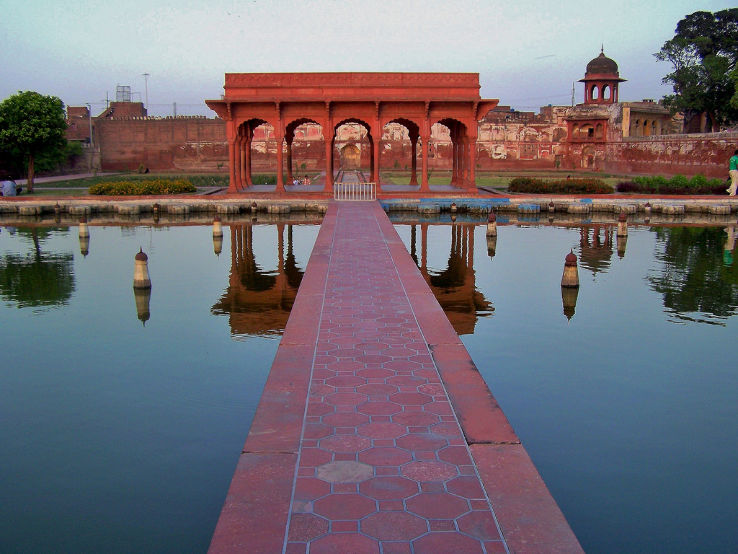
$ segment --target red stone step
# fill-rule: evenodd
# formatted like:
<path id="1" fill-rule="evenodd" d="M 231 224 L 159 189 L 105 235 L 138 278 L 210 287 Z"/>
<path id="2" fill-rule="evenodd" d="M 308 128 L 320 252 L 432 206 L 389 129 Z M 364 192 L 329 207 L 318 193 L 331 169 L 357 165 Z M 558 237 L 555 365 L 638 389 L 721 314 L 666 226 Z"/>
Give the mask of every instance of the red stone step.
<path id="1" fill-rule="evenodd" d="M 211 543 L 210 552 L 430 552 L 499 552 L 518 551 L 577 552 L 582 550 L 552 497 L 382 209 L 377 202 L 333 203 L 326 214 Z"/>

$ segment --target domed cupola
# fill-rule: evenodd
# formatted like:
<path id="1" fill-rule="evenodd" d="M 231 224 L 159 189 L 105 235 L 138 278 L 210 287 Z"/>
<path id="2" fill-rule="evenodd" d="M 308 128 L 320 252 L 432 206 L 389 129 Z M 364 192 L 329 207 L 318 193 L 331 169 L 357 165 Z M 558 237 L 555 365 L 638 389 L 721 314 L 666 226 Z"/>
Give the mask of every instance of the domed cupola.
<path id="1" fill-rule="evenodd" d="M 585 83 L 585 104 L 610 104 L 618 102 L 618 84 L 626 80 L 619 77 L 618 65 L 615 61 L 604 55 L 604 49 L 602 49 L 600 55 L 590 61 L 586 67 L 585 77 L 579 81 Z"/>

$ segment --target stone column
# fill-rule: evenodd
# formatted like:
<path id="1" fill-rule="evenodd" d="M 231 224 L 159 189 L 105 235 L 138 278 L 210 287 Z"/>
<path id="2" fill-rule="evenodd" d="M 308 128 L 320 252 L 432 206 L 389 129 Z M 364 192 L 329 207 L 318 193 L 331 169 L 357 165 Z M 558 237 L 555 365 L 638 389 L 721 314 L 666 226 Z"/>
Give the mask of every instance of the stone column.
<path id="1" fill-rule="evenodd" d="M 464 149 L 464 167 L 462 183 L 462 187 L 467 188 L 470 177 L 470 170 L 469 166 L 470 156 L 470 142 L 468 136 L 465 135 L 463 139 Z"/>
<path id="2" fill-rule="evenodd" d="M 245 189 L 248 185 L 248 177 L 246 174 L 246 170 L 247 166 L 246 161 L 246 153 L 251 149 L 250 147 L 248 135 L 248 129 L 245 129 L 241 143 L 241 186 Z"/>
<path id="3" fill-rule="evenodd" d="M 367 139 L 369 143 L 370 148 L 369 152 L 370 164 L 370 180 L 373 180 L 375 164 L 374 161 L 374 143 L 372 135 L 369 133 L 367 133 Z M 361 157 L 362 157 L 360 152 L 360 166 L 361 164 Z"/>
<path id="4" fill-rule="evenodd" d="M 249 125 L 246 129 L 245 154 L 245 182 L 246 186 L 252 186 L 253 184 L 251 170 L 251 147 L 253 139 L 253 130 Z"/>
<path id="5" fill-rule="evenodd" d="M 418 183 L 417 178 L 417 144 L 419 136 L 418 132 L 410 132 L 410 138 L 412 147 L 411 150 L 411 166 L 412 170 L 409 184 L 412 186 L 417 186 Z"/>
<path id="6" fill-rule="evenodd" d="M 243 138 L 241 129 L 239 129 L 236 137 L 235 146 L 235 173 L 236 189 L 240 191 L 242 188 L 242 144 Z"/>
<path id="7" fill-rule="evenodd" d="M 473 126 L 473 132 L 467 137 L 469 148 L 468 156 L 469 170 L 468 181 L 467 185 L 470 190 L 476 189 L 475 175 L 476 163 L 476 143 L 477 139 L 476 130 Z"/>
<path id="8" fill-rule="evenodd" d="M 285 192 L 283 175 L 283 168 L 284 156 L 283 152 L 284 140 L 284 136 L 281 127 L 281 120 L 280 122 L 280 129 L 275 129 L 275 136 L 277 143 L 277 171 L 276 175 L 277 179 L 275 192 L 280 193 L 280 194 Z"/>
<path id="9" fill-rule="evenodd" d="M 227 121 L 226 132 L 228 144 L 229 162 L 229 184 L 228 193 L 237 192 L 236 185 L 236 174 L 235 170 L 236 156 L 236 126 L 234 121 Z"/>
<path id="10" fill-rule="evenodd" d="M 329 128 L 324 128 L 325 152 L 325 181 L 324 192 L 333 192 L 333 145 L 335 136 L 333 130 Z"/>
<path id="11" fill-rule="evenodd" d="M 381 129 L 377 125 L 377 130 L 378 134 L 377 138 L 373 145 L 372 152 L 373 164 L 372 179 L 375 183 L 378 192 L 380 188 L 380 157 Z"/>
<path id="12" fill-rule="evenodd" d="M 292 154 L 292 146 L 294 137 L 294 133 L 288 133 L 285 138 L 286 138 L 287 150 L 287 183 L 291 185 L 293 181 Z"/>
<path id="13" fill-rule="evenodd" d="M 456 181 L 459 177 L 459 146 L 456 142 L 456 137 L 451 133 L 451 184 L 456 187 Z"/>
<path id="14" fill-rule="evenodd" d="M 430 192 L 428 177 L 428 160 L 429 146 L 430 132 L 426 132 L 421 135 L 421 144 L 422 160 L 421 169 L 422 173 L 421 178 L 421 185 L 420 192 Z"/>

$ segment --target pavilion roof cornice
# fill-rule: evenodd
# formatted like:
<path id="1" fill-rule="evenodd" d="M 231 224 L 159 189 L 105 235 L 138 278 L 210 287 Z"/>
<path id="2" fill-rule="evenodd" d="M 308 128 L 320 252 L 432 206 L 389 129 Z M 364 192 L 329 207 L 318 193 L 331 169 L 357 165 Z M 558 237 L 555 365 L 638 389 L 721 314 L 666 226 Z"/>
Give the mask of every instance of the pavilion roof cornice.
<path id="1" fill-rule="evenodd" d="M 382 104 L 393 103 L 435 103 L 462 102 L 471 104 L 492 101 L 487 99 L 460 97 L 447 97 L 431 98 L 377 99 L 375 96 L 343 98 L 339 97 L 334 97 L 322 99 L 307 99 L 303 97 L 290 97 L 272 96 L 254 97 L 250 96 L 248 97 L 229 97 L 218 100 L 207 100 L 208 103 L 229 103 L 233 104 L 244 103 L 267 103 L 271 104 L 278 102 L 281 104 L 289 103 L 314 104 L 324 104 L 329 101 L 331 104 L 340 103 L 374 103 L 378 102 Z"/>

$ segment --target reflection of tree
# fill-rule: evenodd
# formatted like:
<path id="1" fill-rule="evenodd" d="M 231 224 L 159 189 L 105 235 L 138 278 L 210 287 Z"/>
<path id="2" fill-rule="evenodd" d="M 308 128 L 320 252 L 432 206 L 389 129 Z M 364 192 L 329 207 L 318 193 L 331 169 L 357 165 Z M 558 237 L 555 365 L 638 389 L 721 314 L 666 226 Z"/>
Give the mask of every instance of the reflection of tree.
<path id="1" fill-rule="evenodd" d="M 286 256 L 283 240 L 284 224 L 276 224 L 277 236 L 278 264 L 277 271 L 265 272 L 256 261 L 253 248 L 253 228 L 251 224 L 230 226 L 232 263 L 228 287 L 221 298 L 212 308 L 212 314 L 228 315 L 232 334 L 237 335 L 271 335 L 282 334 L 304 273 L 297 264 L 293 251 L 292 226 L 288 226 Z"/>
<path id="2" fill-rule="evenodd" d="M 675 312 L 676 316 L 683 319 L 695 319 L 684 314 L 692 312 L 699 312 L 720 318 L 724 318 L 735 314 L 738 306 L 738 271 L 736 267 L 723 265 L 723 248 L 726 237 L 723 229 L 715 227 L 704 228 L 692 227 L 676 227 L 656 229 L 657 238 L 663 246 L 663 252 L 656 252 L 656 258 L 664 264 L 660 274 L 648 276 L 648 280 L 653 290 L 662 294 L 665 307 Z M 697 318 L 698 321 L 707 322 L 711 321 Z"/>
<path id="3" fill-rule="evenodd" d="M 6 299 L 17 303 L 18 307 L 65 305 L 71 297 L 75 289 L 72 254 L 49 254 L 41 252 L 41 241 L 52 232 L 46 229 L 33 229 L 29 230 L 19 230 L 19 234 L 29 236 L 33 242 L 33 251 L 27 255 L 7 254 L 0 259 L 0 295 Z"/>

